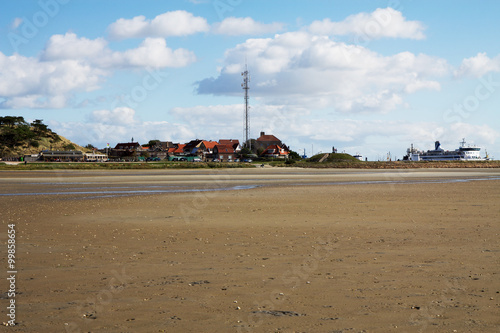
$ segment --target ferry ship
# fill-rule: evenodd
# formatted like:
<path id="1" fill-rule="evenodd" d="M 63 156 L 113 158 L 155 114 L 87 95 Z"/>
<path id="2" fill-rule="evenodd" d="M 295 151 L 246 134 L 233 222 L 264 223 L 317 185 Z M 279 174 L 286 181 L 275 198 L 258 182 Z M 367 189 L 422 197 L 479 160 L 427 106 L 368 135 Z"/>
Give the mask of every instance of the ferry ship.
<path id="1" fill-rule="evenodd" d="M 453 151 L 448 151 L 443 150 L 440 146 L 440 142 L 438 141 L 435 142 L 435 149 L 424 152 L 414 148 L 412 143 L 411 148 L 407 148 L 407 154 L 404 158 L 405 160 L 416 161 L 476 161 L 487 160 L 479 155 L 482 148 L 475 146 L 466 145 L 465 137 L 460 144 L 459 148 Z"/>

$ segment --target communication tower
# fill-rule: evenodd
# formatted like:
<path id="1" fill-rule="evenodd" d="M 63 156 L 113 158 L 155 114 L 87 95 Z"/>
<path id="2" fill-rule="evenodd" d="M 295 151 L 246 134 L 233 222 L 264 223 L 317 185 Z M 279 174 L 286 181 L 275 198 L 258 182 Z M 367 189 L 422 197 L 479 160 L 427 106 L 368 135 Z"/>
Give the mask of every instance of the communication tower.
<path id="1" fill-rule="evenodd" d="M 250 131 L 249 110 L 249 97 L 248 93 L 249 87 L 250 77 L 249 73 L 247 69 L 247 65 L 245 65 L 245 71 L 240 74 L 243 76 L 243 82 L 241 85 L 245 92 L 244 98 L 245 102 L 244 123 L 244 128 L 245 144 L 248 145 L 248 149 L 251 149 Z"/>

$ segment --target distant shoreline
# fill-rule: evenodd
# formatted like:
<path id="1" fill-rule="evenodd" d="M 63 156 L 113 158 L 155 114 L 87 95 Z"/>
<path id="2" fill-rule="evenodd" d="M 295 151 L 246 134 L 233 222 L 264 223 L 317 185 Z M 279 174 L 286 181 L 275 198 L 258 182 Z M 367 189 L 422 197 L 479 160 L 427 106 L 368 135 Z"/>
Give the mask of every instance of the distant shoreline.
<path id="1" fill-rule="evenodd" d="M 237 168 L 260 168 L 261 166 L 270 167 L 322 168 L 323 169 L 331 168 L 350 169 L 400 169 L 439 168 L 500 168 L 500 161 L 436 161 L 432 162 L 426 161 L 413 162 L 407 161 L 402 161 L 384 162 L 380 161 L 368 162 L 354 162 L 350 161 L 325 163 L 300 161 L 292 164 L 287 164 L 281 161 L 272 161 L 274 162 L 254 163 L 239 163 L 201 162 L 109 162 L 105 163 L 83 162 L 30 162 L 26 164 L 22 162 L 0 162 L 0 170 L 98 170 L 133 169 L 210 169 Z"/>

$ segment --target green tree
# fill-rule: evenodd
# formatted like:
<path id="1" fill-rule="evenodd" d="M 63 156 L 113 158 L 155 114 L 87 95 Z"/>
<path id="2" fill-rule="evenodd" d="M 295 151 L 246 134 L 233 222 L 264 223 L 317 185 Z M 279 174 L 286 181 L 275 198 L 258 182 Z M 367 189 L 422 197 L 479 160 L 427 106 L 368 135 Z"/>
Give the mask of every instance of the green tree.
<path id="1" fill-rule="evenodd" d="M 148 144 L 142 146 L 147 146 L 151 148 L 155 147 L 156 145 L 160 143 L 160 140 L 150 140 L 148 143 Z"/>
<path id="2" fill-rule="evenodd" d="M 242 148 L 240 152 L 240 156 L 243 158 L 246 158 L 253 153 L 249 148 L 245 147 L 243 148 Z"/>
<path id="3" fill-rule="evenodd" d="M 300 155 L 296 152 L 291 150 L 289 150 L 289 154 L 288 158 L 292 160 L 299 160 L 301 159 Z"/>
<path id="4" fill-rule="evenodd" d="M 23 117 L 10 116 L 6 116 L 4 117 L 0 117 L 0 125 L 6 125 L 12 128 L 19 125 L 27 125 Z"/>
<path id="5" fill-rule="evenodd" d="M 44 124 L 43 123 L 41 119 L 37 119 L 31 123 L 31 125 L 34 129 L 35 133 L 39 134 L 37 135 L 42 135 L 47 133 L 49 130 L 48 131 L 48 126 Z"/>
<path id="6" fill-rule="evenodd" d="M 26 123 L 22 117 L 14 117 L 9 116 L 5 117 L 1 117 L 2 119 L 0 120 L 3 126 L 0 129 L 0 144 L 7 146 L 12 148 L 16 146 L 21 146 L 28 143 L 28 141 L 34 138 L 35 134 L 31 131 L 31 127 Z"/>

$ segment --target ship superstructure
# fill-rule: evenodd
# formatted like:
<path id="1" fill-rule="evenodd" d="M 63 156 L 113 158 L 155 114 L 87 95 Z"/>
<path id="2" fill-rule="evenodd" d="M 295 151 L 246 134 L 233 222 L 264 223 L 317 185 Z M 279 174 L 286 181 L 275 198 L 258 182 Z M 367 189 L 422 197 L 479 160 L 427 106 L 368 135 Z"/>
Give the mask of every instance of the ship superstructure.
<path id="1" fill-rule="evenodd" d="M 467 161 L 471 160 L 473 161 L 486 160 L 480 156 L 481 148 L 476 146 L 467 145 L 464 138 L 460 143 L 459 148 L 452 151 L 445 150 L 440 147 L 440 142 L 438 141 L 435 142 L 435 150 L 421 151 L 413 147 L 413 145 L 407 150 L 407 154 L 405 157 L 406 160 L 417 161 L 453 161 L 462 160 Z"/>

